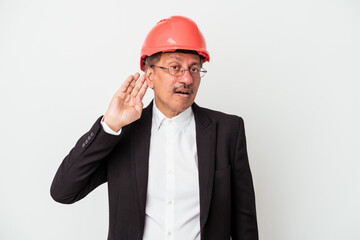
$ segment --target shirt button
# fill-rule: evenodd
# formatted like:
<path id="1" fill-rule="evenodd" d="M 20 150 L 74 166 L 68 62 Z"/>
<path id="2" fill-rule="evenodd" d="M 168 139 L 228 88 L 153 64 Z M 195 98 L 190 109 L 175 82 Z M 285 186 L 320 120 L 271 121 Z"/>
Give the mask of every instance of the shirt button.
<path id="1" fill-rule="evenodd" d="M 172 201 L 168 201 L 168 204 L 171 205 L 172 205 Z"/>
<path id="2" fill-rule="evenodd" d="M 168 174 L 172 174 L 173 172 L 174 171 L 170 170 L 169 169 Z"/>
<path id="3" fill-rule="evenodd" d="M 171 236 L 172 234 L 172 232 L 168 232 L 168 236 Z"/>

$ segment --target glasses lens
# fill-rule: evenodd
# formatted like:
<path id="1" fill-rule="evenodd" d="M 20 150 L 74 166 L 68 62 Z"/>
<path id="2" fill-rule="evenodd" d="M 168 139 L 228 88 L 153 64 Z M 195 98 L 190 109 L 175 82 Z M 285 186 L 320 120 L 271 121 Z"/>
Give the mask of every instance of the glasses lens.
<path id="1" fill-rule="evenodd" d="M 181 71 L 181 67 L 177 65 L 173 65 L 175 66 L 170 66 L 168 69 L 170 74 L 174 76 L 179 76 L 183 75 L 183 72 Z"/>
<path id="2" fill-rule="evenodd" d="M 205 69 L 201 68 L 199 69 L 195 68 L 191 68 L 188 70 L 192 77 L 196 78 L 200 78 L 204 76 L 207 71 Z M 172 68 L 171 65 L 168 69 L 169 73 L 174 76 L 179 76 L 177 77 L 184 75 L 186 70 L 178 66 L 178 67 L 173 66 Z"/>
<path id="3" fill-rule="evenodd" d="M 201 76 L 201 72 L 197 71 L 198 72 L 190 72 L 192 77 L 196 78 L 200 78 Z"/>
<path id="4" fill-rule="evenodd" d="M 199 72 L 199 76 L 200 78 L 204 76 L 205 75 L 207 71 L 205 69 L 201 68 Z"/>

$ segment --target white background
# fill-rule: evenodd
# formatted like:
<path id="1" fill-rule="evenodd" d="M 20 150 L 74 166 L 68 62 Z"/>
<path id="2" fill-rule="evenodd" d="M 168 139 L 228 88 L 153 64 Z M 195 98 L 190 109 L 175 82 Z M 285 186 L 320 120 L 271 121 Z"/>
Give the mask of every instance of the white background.
<path id="1" fill-rule="evenodd" d="M 260 237 L 264 240 L 360 240 L 360 93 L 360 2 L 356 0 L 313 0 L 291 1 L 287 0 L 207 1 L 124 1 L 64 0 L 60 1 L 38 0 L 0 0 L 0 240 L 23 240 L 28 239 L 45 240 L 82 239 L 93 240 L 106 239 L 108 223 L 107 186 L 102 185 L 80 202 L 70 205 L 58 204 L 51 199 L 49 192 L 50 185 L 57 168 L 79 137 L 89 129 L 97 118 L 104 113 L 113 94 L 127 76 L 139 70 L 139 56 L 142 43 L 147 33 L 160 19 L 175 15 L 184 15 L 195 20 L 206 38 L 212 62 L 203 65 L 209 72 L 202 81 L 196 101 L 199 105 L 242 116 L 245 120 L 250 161 L 255 185 Z M 146 106 L 153 97 L 149 90 L 144 100 Z"/>

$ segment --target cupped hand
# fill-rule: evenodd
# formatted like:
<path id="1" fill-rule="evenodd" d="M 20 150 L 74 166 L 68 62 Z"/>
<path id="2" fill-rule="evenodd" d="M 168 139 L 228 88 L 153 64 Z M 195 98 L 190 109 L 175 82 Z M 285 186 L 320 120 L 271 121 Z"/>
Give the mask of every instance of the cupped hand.
<path id="1" fill-rule="evenodd" d="M 126 80 L 114 95 L 111 101 L 103 120 L 112 130 L 117 131 L 123 127 L 135 121 L 140 118 L 143 107 L 142 100 L 145 94 L 148 87 L 145 79 L 145 75 L 140 76 L 139 72 L 133 75 L 129 76 Z"/>

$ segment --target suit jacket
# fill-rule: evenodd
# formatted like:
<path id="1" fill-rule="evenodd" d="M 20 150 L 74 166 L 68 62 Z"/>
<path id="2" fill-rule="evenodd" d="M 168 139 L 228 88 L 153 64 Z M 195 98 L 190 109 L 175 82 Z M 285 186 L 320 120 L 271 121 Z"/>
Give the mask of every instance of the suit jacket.
<path id="1" fill-rule="evenodd" d="M 123 127 L 120 136 L 111 135 L 104 132 L 99 118 L 89 131 L 80 138 L 74 147 L 62 162 L 56 174 L 51 187 L 51 196 L 58 202 L 69 204 L 80 200 L 102 183 L 108 182 L 109 214 L 109 225 L 108 240 L 128 240 L 142 239 L 144 229 L 148 171 L 148 163 L 151 131 L 152 111 L 153 107 L 151 102 L 148 107 L 144 108 L 141 118 L 129 125 Z M 235 240 L 258 240 L 258 235 L 253 184 L 247 154 L 243 120 L 239 117 L 222 113 L 199 107 L 194 102 L 192 106 L 195 117 L 200 196 L 200 227 L 202 240 L 227 240 L 231 238 Z"/>

